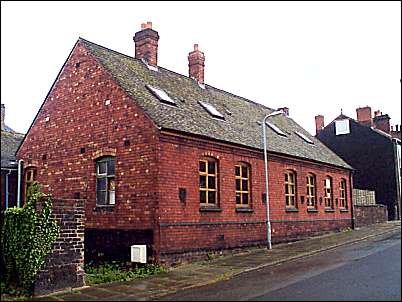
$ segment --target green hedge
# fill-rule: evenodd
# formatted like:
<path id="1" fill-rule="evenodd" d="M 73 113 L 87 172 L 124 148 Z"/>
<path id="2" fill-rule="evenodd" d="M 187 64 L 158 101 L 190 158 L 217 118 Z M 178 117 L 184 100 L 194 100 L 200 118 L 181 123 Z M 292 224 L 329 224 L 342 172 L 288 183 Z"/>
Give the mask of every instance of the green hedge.
<path id="1" fill-rule="evenodd" d="M 1 235 L 2 254 L 5 267 L 5 284 L 15 286 L 19 288 L 25 293 L 32 294 L 33 287 L 38 272 L 44 263 L 45 256 L 51 252 L 52 243 L 55 242 L 59 234 L 59 227 L 56 220 L 51 217 L 52 209 L 52 200 L 50 196 L 40 192 L 40 187 L 38 183 L 34 183 L 28 190 L 25 205 L 21 208 L 14 207 L 7 209 L 4 213 L 4 220 Z M 38 201 L 41 201 L 42 208 L 39 212 L 36 208 Z"/>

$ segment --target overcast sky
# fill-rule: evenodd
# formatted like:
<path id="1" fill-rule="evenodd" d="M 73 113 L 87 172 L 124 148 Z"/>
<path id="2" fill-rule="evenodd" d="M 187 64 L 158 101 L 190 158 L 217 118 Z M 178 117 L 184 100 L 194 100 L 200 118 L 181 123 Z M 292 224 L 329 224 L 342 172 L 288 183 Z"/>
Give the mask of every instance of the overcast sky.
<path id="1" fill-rule="evenodd" d="M 373 110 L 379 110 L 390 115 L 392 125 L 401 123 L 401 2 L 208 2 L 13 2 L 1 1 L 1 101 L 6 107 L 6 124 L 20 133 L 27 131 L 73 46 L 79 37 L 134 57 L 133 36 L 143 22 L 150 21 L 160 36 L 159 44 L 158 65 L 188 76 L 187 56 L 196 42 L 205 55 L 205 83 L 274 108 L 286 106 L 290 108 L 290 116 L 311 133 L 315 134 L 314 115 L 323 114 L 327 125 L 341 112 L 356 119 L 356 107 L 369 105 Z"/>

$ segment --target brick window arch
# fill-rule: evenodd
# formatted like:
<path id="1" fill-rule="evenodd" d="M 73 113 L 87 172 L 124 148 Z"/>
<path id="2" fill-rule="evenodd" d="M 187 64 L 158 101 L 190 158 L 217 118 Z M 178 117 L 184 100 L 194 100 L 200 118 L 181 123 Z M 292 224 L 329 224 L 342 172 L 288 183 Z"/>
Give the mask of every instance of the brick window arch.
<path id="1" fill-rule="evenodd" d="M 251 168 L 249 164 L 243 162 L 239 162 L 235 167 L 235 180 L 236 202 L 236 207 L 251 207 L 251 189 L 250 185 L 251 183 L 250 179 L 251 175 Z"/>
<path id="2" fill-rule="evenodd" d="M 217 159 L 210 157 L 205 157 L 199 160 L 199 181 L 200 203 L 201 206 L 217 206 L 218 204 L 219 183 L 218 182 L 218 163 Z"/>
<path id="3" fill-rule="evenodd" d="M 297 178 L 296 177 L 296 172 L 292 170 L 286 170 L 285 173 L 285 196 L 286 208 L 296 208 L 297 206 L 296 199 L 297 201 L 296 182 Z"/>
<path id="4" fill-rule="evenodd" d="M 308 173 L 306 177 L 306 203 L 308 208 L 316 208 L 317 203 L 316 190 L 316 176 L 312 173 Z"/>
<path id="5" fill-rule="evenodd" d="M 116 204 L 115 203 L 115 158 L 111 156 L 107 156 L 96 159 L 96 206 L 112 205 Z"/>

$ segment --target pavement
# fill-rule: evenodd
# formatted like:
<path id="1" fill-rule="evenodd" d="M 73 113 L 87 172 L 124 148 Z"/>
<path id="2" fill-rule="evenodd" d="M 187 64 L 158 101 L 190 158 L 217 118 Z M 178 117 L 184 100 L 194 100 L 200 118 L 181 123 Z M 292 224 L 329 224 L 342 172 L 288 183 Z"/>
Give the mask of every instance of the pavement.
<path id="1" fill-rule="evenodd" d="M 372 225 L 351 230 L 314 237 L 291 243 L 273 245 L 271 251 L 264 248 L 251 248 L 235 255 L 224 256 L 213 259 L 182 265 L 171 269 L 167 272 L 146 278 L 122 282 L 117 282 L 86 287 L 35 298 L 34 301 L 92 301 L 96 300 L 107 301 L 144 301 L 160 299 L 165 295 L 187 289 L 201 286 L 232 278 L 243 273 L 309 256 L 345 245 L 350 244 L 388 233 L 401 232 L 401 221 L 394 221 L 385 223 Z"/>

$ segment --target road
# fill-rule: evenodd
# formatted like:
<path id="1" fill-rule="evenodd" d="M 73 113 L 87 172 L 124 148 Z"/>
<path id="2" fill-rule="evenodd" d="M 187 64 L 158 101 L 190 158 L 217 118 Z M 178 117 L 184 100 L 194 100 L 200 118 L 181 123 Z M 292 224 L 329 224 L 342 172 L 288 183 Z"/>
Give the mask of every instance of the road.
<path id="1" fill-rule="evenodd" d="M 243 274 L 231 279 L 206 286 L 179 292 L 159 299 L 163 301 L 311 301 L 401 301 L 401 233 L 391 235 L 384 235 L 357 243 L 341 247 L 301 259 Z"/>

